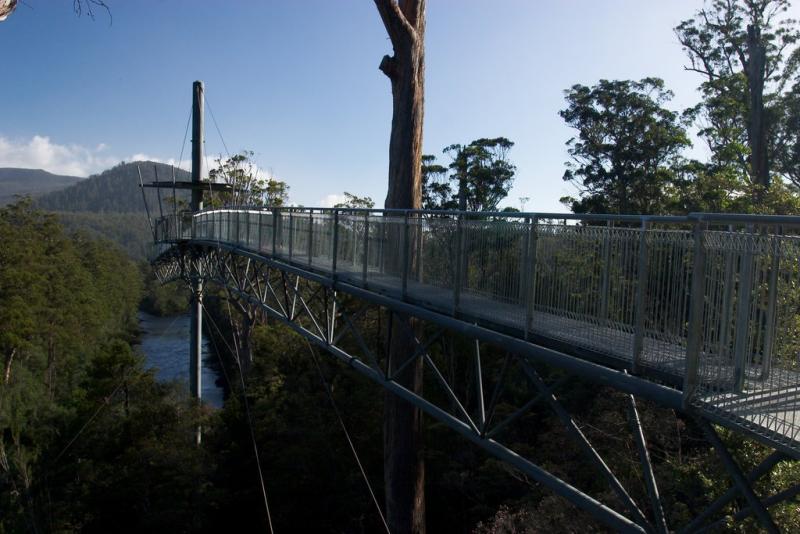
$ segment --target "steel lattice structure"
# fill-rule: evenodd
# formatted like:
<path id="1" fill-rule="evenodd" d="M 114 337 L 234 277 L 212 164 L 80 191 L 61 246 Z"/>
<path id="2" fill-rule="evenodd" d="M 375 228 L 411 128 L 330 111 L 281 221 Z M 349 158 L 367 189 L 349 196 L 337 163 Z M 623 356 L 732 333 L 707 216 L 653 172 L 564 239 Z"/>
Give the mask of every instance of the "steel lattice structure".
<path id="1" fill-rule="evenodd" d="M 793 305 L 777 298 L 781 279 L 794 276 L 788 261 L 794 237 L 756 232 L 750 219 L 739 233 L 728 218 L 724 232 L 710 227 L 714 218 L 585 217 L 580 226 L 554 223 L 555 216 L 527 214 L 513 216 L 362 210 L 241 209 L 209 211 L 160 219 L 156 227 L 157 253 L 153 263 L 160 279 L 219 284 L 394 394 L 404 398 L 472 442 L 619 531 L 668 532 L 635 401 L 638 396 L 686 413 L 699 421 L 736 485 L 682 530 L 691 532 L 702 527 L 731 500 L 742 495 L 750 505 L 736 519 L 754 514 L 768 531 L 777 531 L 766 508 L 800 493 L 800 485 L 764 499 L 755 495 L 751 484 L 783 459 L 799 457 L 793 415 L 784 431 L 742 416 L 733 403 L 754 398 L 767 405 L 763 389 L 754 388 L 759 373 L 771 385 L 777 376 L 797 390 L 793 368 L 784 361 L 771 361 L 765 350 L 782 342 L 774 325 L 780 325 L 780 311 Z M 565 379 L 547 383 L 537 369 L 544 365 L 629 393 L 629 411 L 650 501 L 645 514 L 598 454 L 555 394 Z M 624 507 L 616 511 L 519 455 L 500 441 L 503 430 L 540 402 L 549 405 Z M 416 349 L 398 368 L 398 373 L 421 357 L 449 402 L 437 404 L 431 397 L 405 389 L 389 375 L 386 359 L 366 342 L 358 321 L 371 308 L 413 317 L 428 325 L 425 338 L 415 338 Z M 456 392 L 464 385 L 451 383 L 428 352 L 434 343 L 449 332 L 475 341 L 473 375 L 478 407 L 468 411 Z M 777 451 L 748 475 L 735 464 L 709 420 L 749 434 Z M 524 376 L 531 388 L 530 398 L 504 417 L 497 413 L 497 404 L 511 375 Z M 595 340 L 551 334 L 541 326 L 556 315 L 564 328 L 581 323 L 594 333 Z M 504 350 L 505 359 L 490 379 L 481 356 L 481 343 Z M 490 313 L 509 313 L 511 321 L 482 316 L 471 307 L 481 298 L 498 303 Z M 598 349 L 589 342 L 616 340 L 630 351 L 629 360 Z M 545 271 L 559 261 L 565 286 L 545 287 L 555 279 Z M 473 276 L 476 264 L 500 273 L 483 279 Z M 726 292 L 724 282 L 714 286 L 717 270 L 736 284 Z M 450 291 L 444 307 L 434 299 L 443 286 Z M 715 309 L 737 303 L 727 317 Z M 683 351 L 678 370 L 672 353 Z M 582 287 L 582 299 L 575 300 L 576 287 Z M 773 226 L 791 221 L 760 221 Z M 421 299 L 421 288 L 433 294 Z"/>

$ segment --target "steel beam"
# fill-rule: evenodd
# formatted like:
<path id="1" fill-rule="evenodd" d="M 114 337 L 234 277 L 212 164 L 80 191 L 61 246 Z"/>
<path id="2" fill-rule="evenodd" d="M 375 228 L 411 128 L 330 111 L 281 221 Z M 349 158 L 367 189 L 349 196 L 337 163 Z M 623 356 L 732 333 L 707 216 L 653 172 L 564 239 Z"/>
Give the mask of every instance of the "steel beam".
<path id="1" fill-rule="evenodd" d="M 766 508 L 759 498 L 754 492 L 746 477 L 727 449 L 714 428 L 704 419 L 697 417 L 696 421 L 703 431 L 709 441 L 716 450 L 724 466 L 739 489 L 745 497 L 758 519 L 764 529 L 768 532 L 777 534 L 779 530 L 775 524 Z"/>

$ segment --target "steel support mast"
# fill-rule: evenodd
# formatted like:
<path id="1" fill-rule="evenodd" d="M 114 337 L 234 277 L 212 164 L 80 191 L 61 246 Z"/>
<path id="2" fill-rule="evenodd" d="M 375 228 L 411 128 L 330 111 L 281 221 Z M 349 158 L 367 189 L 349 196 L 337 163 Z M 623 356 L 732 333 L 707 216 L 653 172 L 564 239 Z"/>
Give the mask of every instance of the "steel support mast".
<path id="1" fill-rule="evenodd" d="M 202 275 L 198 262 L 191 262 L 192 266 L 190 275 L 191 289 L 190 362 L 190 388 L 192 396 L 197 399 L 201 399 L 202 385 L 201 375 L 202 355 Z M 192 99 L 192 158 L 191 177 L 193 185 L 200 184 L 202 176 L 204 121 L 204 87 L 201 81 L 193 82 Z M 203 209 L 202 190 L 199 186 L 191 189 L 191 197 L 190 210 L 195 213 Z M 196 439 L 201 440 L 199 431 Z"/>

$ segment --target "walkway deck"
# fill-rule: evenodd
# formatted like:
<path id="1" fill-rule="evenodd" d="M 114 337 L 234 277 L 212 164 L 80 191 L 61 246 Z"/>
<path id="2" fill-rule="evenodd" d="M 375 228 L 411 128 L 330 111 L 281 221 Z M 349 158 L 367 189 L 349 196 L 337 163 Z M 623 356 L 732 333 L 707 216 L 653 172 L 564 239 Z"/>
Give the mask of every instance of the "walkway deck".
<path id="1" fill-rule="evenodd" d="M 697 370 L 690 381 L 698 384 L 689 401 L 720 423 L 745 430 L 800 456 L 800 294 L 800 239 L 777 229 L 792 223 L 800 228 L 800 219 L 752 217 L 745 220 L 695 216 L 684 218 L 590 217 L 573 225 L 558 223 L 545 214 L 495 215 L 424 213 L 290 208 L 270 210 L 216 210 L 201 212 L 183 222 L 168 217 L 158 221 L 160 242 L 188 239 L 212 240 L 286 262 L 309 271 L 331 275 L 350 284 L 396 298 L 618 368 L 682 389 L 693 357 Z M 698 329 L 699 342 L 693 351 L 689 345 L 691 329 Z M 699 321 L 690 311 L 693 305 L 703 313 Z M 702 278 L 693 272 L 702 267 Z"/>

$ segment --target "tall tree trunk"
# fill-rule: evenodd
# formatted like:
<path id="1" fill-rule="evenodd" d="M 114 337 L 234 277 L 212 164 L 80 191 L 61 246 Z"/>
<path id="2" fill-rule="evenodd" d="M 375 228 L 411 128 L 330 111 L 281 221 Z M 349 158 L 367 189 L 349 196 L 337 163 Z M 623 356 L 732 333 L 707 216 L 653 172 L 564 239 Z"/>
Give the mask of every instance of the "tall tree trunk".
<path id="1" fill-rule="evenodd" d="M 757 187 L 756 199 L 762 198 L 764 191 L 770 186 L 769 168 L 767 154 L 767 128 L 765 122 L 765 112 L 763 98 L 766 62 L 766 49 L 761 38 L 761 33 L 759 28 L 749 24 L 748 28 L 747 47 L 748 51 L 747 76 L 749 95 L 748 130 L 748 139 L 750 152 L 751 175 Z"/>
<path id="2" fill-rule="evenodd" d="M 394 56 L 383 56 L 379 69 L 390 79 L 393 99 L 393 113 L 389 152 L 388 191 L 384 206 L 388 209 L 420 209 L 422 196 L 421 182 L 422 132 L 424 109 L 424 60 L 425 0 L 374 0 L 393 46 Z M 384 421 L 384 468 L 387 522 L 393 533 L 425 533 L 425 514 L 422 415 L 419 409 L 391 394 L 385 396 Z M 419 327 L 410 317 L 394 315 L 392 319 L 388 367 L 391 374 L 415 351 L 414 337 Z M 414 392 L 421 393 L 423 362 L 419 359 L 394 379 L 401 385 Z M 406 268 L 413 270 L 418 260 L 415 255 L 415 247 L 410 247 Z M 411 237 L 409 243 L 417 242 Z"/>

